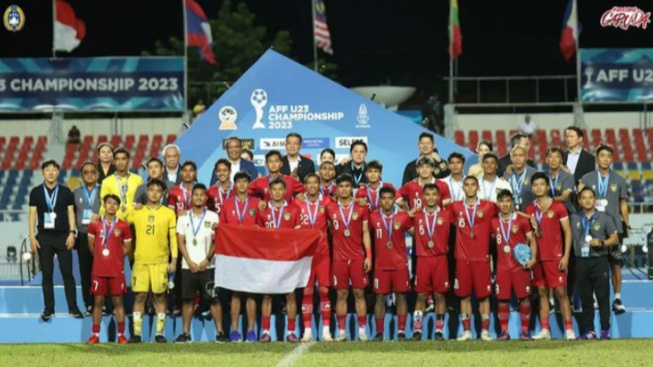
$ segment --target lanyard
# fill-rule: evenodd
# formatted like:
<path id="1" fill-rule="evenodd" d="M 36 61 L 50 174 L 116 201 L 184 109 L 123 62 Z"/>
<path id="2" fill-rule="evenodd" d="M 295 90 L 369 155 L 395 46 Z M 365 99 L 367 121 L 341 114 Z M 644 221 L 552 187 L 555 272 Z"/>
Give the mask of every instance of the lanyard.
<path id="1" fill-rule="evenodd" d="M 128 189 L 128 182 L 131 173 L 128 171 L 127 175 L 125 179 L 125 184 L 123 185 L 117 173 L 115 175 L 118 188 L 119 188 L 121 200 L 122 200 L 123 206 L 126 205 L 127 199 L 126 201 L 126 196 Z"/>
<path id="2" fill-rule="evenodd" d="M 383 185 L 384 184 L 380 181 L 376 190 L 371 189 L 371 187 L 367 186 L 367 196 L 369 200 L 371 207 L 372 210 L 375 210 L 379 205 L 379 194 L 380 190 Z M 376 195 L 376 199 L 374 201 L 373 199 L 374 195 L 371 194 L 373 193 L 377 194 Z"/>
<path id="3" fill-rule="evenodd" d="M 363 176 L 364 172 L 364 165 L 362 169 L 361 168 L 361 173 L 358 175 L 355 174 L 355 170 L 353 160 L 351 163 L 351 167 L 352 175 L 354 179 L 356 187 L 358 187 Z"/>
<path id="4" fill-rule="evenodd" d="M 189 217 L 192 231 L 193 235 L 193 238 L 196 238 L 198 233 L 199 233 L 200 228 L 207 211 L 208 210 L 204 209 L 201 217 L 200 218 L 197 228 L 195 228 L 194 221 L 193 222 L 194 213 L 189 213 Z"/>
<path id="5" fill-rule="evenodd" d="M 508 220 L 508 228 L 507 232 L 505 231 L 503 223 L 504 223 L 504 220 L 500 218 L 499 222 L 500 224 L 500 229 L 506 245 L 509 245 L 510 241 L 512 224 L 513 224 L 513 219 L 514 215 L 511 214 Z"/>
<path id="6" fill-rule="evenodd" d="M 240 208 L 238 202 L 238 198 L 235 194 L 234 199 L 235 207 L 238 218 L 241 225 L 243 224 L 245 213 L 246 212 L 249 200 L 249 196 L 247 196 L 245 201 L 244 204 L 242 212 L 241 213 Z"/>
<path id="7" fill-rule="evenodd" d="M 430 240 L 433 240 L 434 236 L 436 221 L 437 216 L 441 208 L 437 207 L 436 207 L 435 211 L 433 214 L 433 218 L 430 222 L 428 218 L 430 214 L 429 215 L 425 207 L 423 211 L 425 215 L 426 222 L 428 235 Z"/>
<path id="8" fill-rule="evenodd" d="M 465 207 L 465 211 L 466 217 L 470 227 L 470 230 L 474 231 L 473 230 L 474 224 L 475 222 L 477 209 L 479 202 L 478 198 L 474 204 L 472 218 L 470 219 L 469 213 L 469 209 L 466 203 Z"/>
<path id="9" fill-rule="evenodd" d="M 107 233 L 107 223 L 105 218 L 103 221 L 103 229 L 102 229 L 104 234 L 103 243 L 102 241 L 103 248 L 107 248 L 108 246 L 109 237 L 110 237 L 117 222 L 117 218 L 114 218 L 114 219 L 112 223 Z"/>
<path id="10" fill-rule="evenodd" d="M 386 220 L 387 216 L 385 214 L 381 213 L 381 217 L 383 224 L 384 228 L 385 228 L 387 233 L 388 241 L 392 241 L 392 225 L 396 212 L 393 212 L 393 213 L 390 217 L 388 222 L 386 224 Z"/>
<path id="11" fill-rule="evenodd" d="M 346 219 L 344 214 L 343 207 L 340 202 L 338 202 L 338 206 L 342 219 L 344 225 L 347 230 L 349 229 L 349 224 L 350 224 L 353 213 L 354 212 L 353 203 L 350 204 L 350 208 L 351 208 L 348 215 Z"/>
<path id="12" fill-rule="evenodd" d="M 90 195 L 89 194 L 87 187 L 85 186 L 82 187 L 82 191 L 88 205 L 89 209 L 92 209 L 97 193 L 97 188 L 100 186 L 96 184 L 92 191 Z"/>
<path id="13" fill-rule="evenodd" d="M 282 216 L 283 218 L 283 213 L 285 209 L 286 204 L 284 201 L 284 203 L 279 210 L 279 218 L 277 221 L 276 216 L 276 210 L 272 202 L 269 203 L 269 204 L 271 212 L 274 228 L 277 229 L 280 227 Z"/>
<path id="14" fill-rule="evenodd" d="M 492 193 L 495 191 L 495 187 L 498 180 L 498 179 L 499 178 L 495 177 L 491 187 L 489 191 L 487 190 L 486 185 L 486 180 L 484 179 L 483 178 L 482 182 L 483 193 L 485 200 L 491 200 Z"/>
<path id="15" fill-rule="evenodd" d="M 449 185 L 451 189 L 451 193 L 452 195 L 453 201 L 458 201 L 462 199 L 462 184 L 457 184 L 459 183 L 454 184 L 454 182 L 451 176 L 449 178 Z M 458 187 L 458 191 L 456 193 L 455 187 L 457 186 Z"/>
<path id="16" fill-rule="evenodd" d="M 325 189 L 323 185 L 320 185 L 320 192 L 321 192 L 323 196 L 331 196 L 332 191 L 333 191 L 334 184 L 332 181 L 329 185 L 328 189 L 327 190 L 326 188 L 327 192 L 325 192 Z"/>
<path id="17" fill-rule="evenodd" d="M 317 220 L 317 214 L 320 202 L 321 198 L 322 200 L 322 196 L 320 193 L 320 195 L 315 203 L 315 208 L 312 213 L 311 210 L 311 204 L 307 196 L 305 200 L 307 207 L 307 211 L 310 223 L 312 228 L 315 228 L 316 218 Z"/>
<path id="18" fill-rule="evenodd" d="M 515 196 L 515 203 L 518 203 L 518 198 L 521 196 L 526 175 L 528 169 L 524 169 L 524 171 L 517 180 L 515 173 L 512 174 L 511 181 L 513 189 L 516 195 Z"/>
<path id="19" fill-rule="evenodd" d="M 608 173 L 604 179 L 603 180 L 599 171 L 597 171 L 598 190 L 599 198 L 606 198 L 607 196 L 607 191 L 610 174 L 608 171 Z"/>
<path id="20" fill-rule="evenodd" d="M 59 185 L 57 183 L 53 191 L 52 195 L 49 195 L 47 191 L 46 186 L 47 185 L 43 184 L 43 187 L 46 203 L 50 212 L 54 212 L 54 207 L 56 203 L 57 198 L 59 189 Z"/>
<path id="21" fill-rule="evenodd" d="M 582 216 L 583 228 L 585 237 L 589 236 L 590 234 L 591 227 L 594 222 L 596 218 L 596 214 L 595 211 L 589 219 L 588 219 L 584 212 Z"/>
<path id="22" fill-rule="evenodd" d="M 558 182 L 560 178 L 561 173 L 559 171 L 555 180 L 552 179 L 552 173 L 553 172 L 549 171 L 549 181 L 552 198 L 555 198 L 556 194 L 556 190 Z"/>

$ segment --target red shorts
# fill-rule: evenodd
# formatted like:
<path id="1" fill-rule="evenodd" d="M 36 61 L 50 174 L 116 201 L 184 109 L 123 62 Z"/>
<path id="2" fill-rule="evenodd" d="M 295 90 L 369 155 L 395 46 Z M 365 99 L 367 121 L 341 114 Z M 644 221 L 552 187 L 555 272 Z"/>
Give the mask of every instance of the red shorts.
<path id="1" fill-rule="evenodd" d="M 364 270 L 364 259 L 338 261 L 334 260 L 332 264 L 333 284 L 334 289 L 348 289 L 351 283 L 352 288 L 357 289 L 365 289 L 368 283 L 368 277 Z"/>
<path id="2" fill-rule="evenodd" d="M 462 298 L 470 297 L 472 293 L 472 289 L 473 287 L 476 298 L 481 299 L 488 297 L 491 293 L 492 278 L 491 271 L 490 262 L 481 261 L 475 262 L 464 260 L 456 260 L 456 276 L 454 288 L 456 295 Z"/>
<path id="3" fill-rule="evenodd" d="M 558 270 L 559 260 L 552 260 L 550 261 L 540 261 L 535 264 L 533 268 L 533 286 L 540 287 L 556 288 L 568 285 L 567 284 L 567 272 Z"/>
<path id="4" fill-rule="evenodd" d="M 331 282 L 330 269 L 330 257 L 328 253 L 322 254 L 315 254 L 312 261 L 311 267 L 311 271 L 307 285 L 308 286 L 314 286 L 316 281 L 317 281 L 319 287 L 329 287 Z"/>
<path id="5" fill-rule="evenodd" d="M 93 295 L 108 296 L 110 291 L 110 296 L 119 296 L 126 293 L 127 288 L 125 284 L 124 276 L 112 277 L 104 277 L 92 276 L 91 281 L 91 286 L 90 293 Z"/>
<path id="6" fill-rule="evenodd" d="M 374 277 L 374 290 L 376 294 L 388 294 L 392 292 L 399 293 L 404 293 L 410 291 L 410 276 L 407 268 L 402 269 L 386 270 L 375 269 Z"/>
<path id="7" fill-rule="evenodd" d="M 497 299 L 503 301 L 509 301 L 511 298 L 511 294 L 514 289 L 516 298 L 522 299 L 531 295 L 531 281 L 532 275 L 531 271 L 523 269 L 518 269 L 511 271 L 501 271 L 496 273 L 496 291 Z"/>
<path id="8" fill-rule="evenodd" d="M 446 255 L 441 255 L 439 256 L 417 257 L 415 281 L 415 291 L 418 293 L 429 293 L 433 292 L 442 293 L 449 291 L 449 279 L 448 260 Z"/>

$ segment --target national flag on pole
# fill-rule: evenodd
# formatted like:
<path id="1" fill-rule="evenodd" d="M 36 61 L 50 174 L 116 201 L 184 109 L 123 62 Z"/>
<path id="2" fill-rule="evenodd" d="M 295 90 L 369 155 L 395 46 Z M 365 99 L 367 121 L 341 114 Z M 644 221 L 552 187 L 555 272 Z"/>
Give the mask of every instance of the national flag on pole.
<path id="1" fill-rule="evenodd" d="M 316 230 L 290 229 L 263 229 L 221 224 L 217 230 L 216 239 L 216 261 L 215 286 L 241 292 L 260 294 L 283 294 L 291 292 L 295 289 L 305 287 L 310 275 L 312 258 L 320 236 L 320 232 Z"/>
<path id="2" fill-rule="evenodd" d="M 85 36 L 86 30 L 85 24 L 82 20 L 77 18 L 73 9 L 68 3 L 62 0 L 55 0 L 54 23 L 54 29 L 53 46 L 54 50 L 60 50 L 70 52 L 80 45 L 81 41 Z"/>
<path id="3" fill-rule="evenodd" d="M 204 59 L 211 64 L 218 64 L 212 50 L 212 38 L 211 27 L 205 14 L 201 7 L 193 0 L 185 0 L 186 14 L 186 36 L 187 46 L 195 46 L 199 48 L 200 58 Z"/>
<path id="4" fill-rule="evenodd" d="M 462 53 L 462 38 L 459 20 L 458 4 L 458 0 L 451 0 L 450 7 L 450 28 L 451 26 L 450 35 L 450 46 L 449 51 L 451 59 L 456 60 Z"/>
<path id="5" fill-rule="evenodd" d="M 576 0 L 570 0 L 568 2 L 563 20 L 563 25 L 560 43 L 560 49 L 565 61 L 569 61 L 576 51 L 578 39 L 578 28 L 577 5 Z"/>
<path id="6" fill-rule="evenodd" d="M 329 54 L 333 54 L 333 49 L 332 49 L 330 33 L 327 24 L 327 20 L 325 10 L 325 5 L 323 0 L 315 0 L 313 1 L 315 9 L 313 13 L 314 15 L 314 40 L 316 47 L 321 48 L 324 52 Z"/>

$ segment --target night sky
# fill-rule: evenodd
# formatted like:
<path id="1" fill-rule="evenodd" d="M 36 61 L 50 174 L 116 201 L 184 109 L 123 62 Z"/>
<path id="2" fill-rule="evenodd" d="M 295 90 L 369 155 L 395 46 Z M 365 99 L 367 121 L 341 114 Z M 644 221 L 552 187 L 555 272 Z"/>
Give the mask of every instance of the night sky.
<path id="1" fill-rule="evenodd" d="M 400 84 L 405 83 L 420 84 L 448 74 L 447 31 L 449 0 L 412 1 L 408 0 L 383 0 L 375 1 L 353 0 L 326 0 L 326 9 L 335 55 L 329 58 L 337 64 L 340 82 L 347 86 L 384 83 Z M 558 46 L 566 0 L 459 0 L 461 25 L 463 37 L 463 52 L 459 65 L 459 74 L 463 76 L 534 75 L 574 74 L 575 62 L 564 63 Z M 182 0 L 68 0 L 87 27 L 87 36 L 71 56 L 140 55 L 143 50 L 152 50 L 155 41 L 173 36 L 182 37 Z M 582 24 L 581 47 L 653 47 L 653 22 L 645 30 L 634 28 L 627 30 L 600 27 L 599 20 L 604 11 L 616 5 L 638 6 L 645 11 L 653 11 L 653 2 L 646 0 L 633 1 L 579 0 L 579 14 Z M 312 60 L 312 26 L 310 0 L 248 1 L 249 9 L 256 14 L 258 23 L 267 27 L 270 32 L 289 30 L 294 43 L 291 56 L 304 64 Z M 2 2 L 2 13 L 8 4 L 17 4 L 26 12 L 27 22 L 23 31 L 14 34 L 0 28 L 0 57 L 49 57 L 51 53 L 52 27 L 52 0 L 16 0 Z M 197 0 L 211 19 L 215 17 L 223 0 Z"/>

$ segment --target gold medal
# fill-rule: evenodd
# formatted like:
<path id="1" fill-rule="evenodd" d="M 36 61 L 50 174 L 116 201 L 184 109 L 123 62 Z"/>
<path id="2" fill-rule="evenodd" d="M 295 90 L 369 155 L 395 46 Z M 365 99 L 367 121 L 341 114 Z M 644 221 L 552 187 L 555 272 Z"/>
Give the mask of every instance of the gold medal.
<path id="1" fill-rule="evenodd" d="M 192 242 L 194 244 L 192 245 L 197 245 L 197 240 L 194 238 Z"/>
<path id="2" fill-rule="evenodd" d="M 393 244 L 390 240 L 386 245 L 387 249 L 391 249 L 393 248 Z"/>
<path id="3" fill-rule="evenodd" d="M 124 205 L 121 206 L 121 211 L 124 211 L 122 212 L 126 211 L 127 207 Z"/>
<path id="4" fill-rule="evenodd" d="M 428 248 L 434 248 L 435 244 L 433 240 L 429 240 L 427 246 L 428 244 Z"/>
<path id="5" fill-rule="evenodd" d="M 344 236 L 347 238 L 351 236 L 351 233 L 349 229 L 345 229 L 344 232 Z"/>
<path id="6" fill-rule="evenodd" d="M 504 252 L 506 253 L 510 253 L 510 249 L 511 250 L 509 245 L 505 245 L 503 248 Z"/>
<path id="7" fill-rule="evenodd" d="M 475 234 L 474 234 L 473 230 L 470 230 L 470 238 L 473 239 L 475 238 Z"/>
<path id="8" fill-rule="evenodd" d="M 102 255 L 106 257 L 110 255 L 110 250 L 107 248 L 106 248 L 102 250 Z"/>

